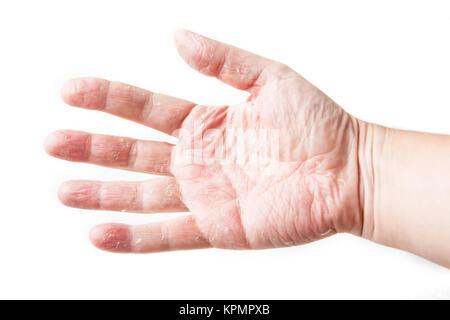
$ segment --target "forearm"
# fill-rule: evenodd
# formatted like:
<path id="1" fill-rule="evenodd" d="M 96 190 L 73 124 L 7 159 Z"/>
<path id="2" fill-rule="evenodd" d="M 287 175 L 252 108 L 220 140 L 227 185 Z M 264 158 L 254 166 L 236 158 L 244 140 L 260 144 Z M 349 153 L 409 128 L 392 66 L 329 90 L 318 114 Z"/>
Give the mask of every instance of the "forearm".
<path id="1" fill-rule="evenodd" d="M 392 129 L 376 125 L 365 123 L 361 121 L 359 138 L 360 188 L 360 198 L 363 215 L 362 236 L 366 238 L 382 244 L 411 252 L 450 268 L 450 136 L 414 132 Z"/>

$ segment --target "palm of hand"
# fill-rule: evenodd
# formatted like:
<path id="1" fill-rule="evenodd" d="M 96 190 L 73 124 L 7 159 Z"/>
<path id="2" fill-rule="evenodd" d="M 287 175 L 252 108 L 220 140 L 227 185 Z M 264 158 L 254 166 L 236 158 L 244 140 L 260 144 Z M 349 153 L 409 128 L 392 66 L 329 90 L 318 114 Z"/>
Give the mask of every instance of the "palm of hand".
<path id="1" fill-rule="evenodd" d="M 111 90 L 111 85 L 101 81 L 82 81 L 66 95 L 69 103 L 95 109 L 101 109 L 143 123 L 151 116 L 159 118 L 148 124 L 155 128 L 171 133 L 177 128 L 178 143 L 174 148 L 168 148 L 150 143 L 118 142 L 111 137 L 83 138 L 73 132 L 65 133 L 64 140 L 52 138 L 47 145 L 49 153 L 62 158 L 125 168 L 149 172 L 170 173 L 175 177 L 148 183 L 144 187 L 126 183 L 101 186 L 85 182 L 66 185 L 60 196 L 64 203 L 77 207 L 119 210 L 124 206 L 128 211 L 176 211 L 186 206 L 193 214 L 185 219 L 176 219 L 172 222 L 133 227 L 114 224 L 103 225 L 94 229 L 92 239 L 99 248 L 122 252 L 149 252 L 165 250 L 212 247 L 225 248 L 266 248 L 294 245 L 316 240 L 336 232 L 354 231 L 359 221 L 357 142 L 358 123 L 319 90 L 287 67 L 223 44 L 186 32 L 178 42 L 181 55 L 195 68 L 208 75 L 213 75 L 237 88 L 250 90 L 251 96 L 244 103 L 232 106 L 210 107 L 192 104 L 164 96 L 151 95 L 139 94 L 140 89 L 118 86 Z M 126 165 L 111 163 L 111 156 L 100 151 L 115 152 L 117 158 L 126 153 Z M 159 116 L 161 104 L 173 105 L 172 113 Z M 157 155 L 166 158 L 171 157 L 160 166 L 149 160 Z M 122 100 L 128 100 L 128 111 L 118 110 Z M 89 141 L 90 154 L 86 159 L 81 157 L 86 153 L 86 141 Z M 151 113 L 145 111 L 150 104 Z M 149 188 L 151 196 L 144 194 Z"/>
<path id="2" fill-rule="evenodd" d="M 175 154 L 182 158 L 173 157 L 172 169 L 178 181 L 183 201 L 193 213 L 197 225 L 213 246 L 223 248 L 264 248 L 294 245 L 315 240 L 338 231 L 349 230 L 354 226 L 345 219 L 358 210 L 357 195 L 357 176 L 355 124 L 351 118 L 327 97 L 300 77 L 287 70 L 283 70 L 286 74 L 277 75 L 260 89 L 256 95 L 242 104 L 229 107 L 212 107 L 196 106 L 184 122 Z"/>

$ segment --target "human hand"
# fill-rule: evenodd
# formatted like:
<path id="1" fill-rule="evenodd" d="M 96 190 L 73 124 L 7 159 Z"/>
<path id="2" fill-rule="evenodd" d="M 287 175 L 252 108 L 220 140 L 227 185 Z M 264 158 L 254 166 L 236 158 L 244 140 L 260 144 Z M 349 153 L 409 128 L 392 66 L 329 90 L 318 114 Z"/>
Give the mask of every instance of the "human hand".
<path id="1" fill-rule="evenodd" d="M 213 247 L 231 249 L 259 249 L 296 245 L 320 239 L 338 232 L 361 234 L 362 216 L 360 197 L 358 151 L 360 121 L 348 114 L 323 93 L 287 66 L 187 31 L 178 31 L 175 40 L 180 54 L 193 68 L 251 94 L 247 100 L 232 106 L 204 106 L 119 83 L 94 78 L 74 79 L 65 84 L 62 91 L 63 100 L 71 105 L 110 113 L 179 137 L 176 146 L 161 142 L 145 141 L 71 131 L 58 131 L 47 137 L 45 149 L 48 153 L 58 158 L 169 176 L 141 182 L 114 182 L 72 181 L 64 183 L 59 190 L 59 197 L 64 204 L 77 208 L 149 213 L 159 212 L 190 211 L 190 215 L 152 224 L 135 226 L 109 223 L 95 227 L 91 232 L 91 240 L 99 248 L 116 252 L 150 252 Z"/>

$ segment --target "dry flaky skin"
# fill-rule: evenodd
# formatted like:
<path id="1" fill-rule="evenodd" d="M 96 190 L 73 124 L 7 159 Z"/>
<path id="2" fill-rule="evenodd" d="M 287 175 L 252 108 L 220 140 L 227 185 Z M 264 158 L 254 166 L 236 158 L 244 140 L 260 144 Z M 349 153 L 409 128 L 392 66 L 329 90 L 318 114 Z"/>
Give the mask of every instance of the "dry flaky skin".
<path id="1" fill-rule="evenodd" d="M 361 228 L 358 175 L 358 126 L 356 121 L 320 91 L 290 69 L 282 67 L 271 75 L 252 98 L 242 104 L 226 107 L 195 106 L 183 123 L 178 142 L 172 158 L 172 171 L 179 184 L 183 201 L 193 213 L 198 228 L 214 247 L 227 248 L 267 248 L 294 245 L 316 240 L 336 232 L 351 232 L 359 234 Z M 268 143 L 258 136 L 259 132 L 267 132 L 279 141 L 279 151 L 277 155 L 278 161 L 253 161 L 251 156 Z M 233 135 L 240 129 L 256 131 L 258 137 L 247 139 Z M 197 162 L 177 158 L 189 153 L 202 154 Z M 216 149 L 221 149 L 223 161 L 213 156 Z M 235 155 L 238 144 L 240 154 Z M 205 132 L 210 132 L 206 139 Z"/>
<path id="2" fill-rule="evenodd" d="M 447 197 L 450 186 L 450 172 L 446 164 L 450 156 L 450 137 L 391 129 L 357 120 L 348 114 L 323 93 L 285 65 L 187 31 L 179 31 L 174 37 L 179 53 L 188 64 L 205 75 L 213 76 L 235 88 L 248 91 L 250 95 L 246 101 L 232 106 L 205 106 L 117 82 L 93 78 L 72 79 L 62 89 L 63 100 L 70 105 L 107 112 L 179 137 L 176 146 L 167 143 L 65 130 L 55 132 L 46 139 L 46 152 L 58 158 L 165 176 L 140 182 L 67 181 L 59 188 L 58 196 L 64 204 L 77 208 L 148 213 L 190 211 L 189 215 L 150 224 L 133 226 L 110 223 L 97 226 L 91 231 L 91 240 L 99 248 L 114 252 L 132 252 L 139 253 L 206 248 L 255 249 L 289 246 L 316 240 L 340 232 L 349 232 L 385 245 L 409 251 L 446 266 L 450 266 L 450 202 Z"/>
<path id="3" fill-rule="evenodd" d="M 68 104 L 111 113 L 177 136 L 179 143 L 175 146 L 166 143 L 108 136 L 67 130 L 55 132 L 47 138 L 46 149 L 50 154 L 63 159 L 170 176 L 141 182 L 68 181 L 59 189 L 59 197 L 64 204 L 79 208 L 139 212 L 191 211 L 191 215 L 167 221 L 140 226 L 109 224 L 98 226 L 91 231 L 91 239 L 98 248 L 119 252 L 146 252 L 213 247 L 235 249 L 257 249 L 288 246 L 309 242 L 340 232 L 349 232 L 360 236 L 363 222 L 360 200 L 358 149 L 360 122 L 348 114 L 323 93 L 291 69 L 281 64 L 247 52 L 186 31 L 180 31 L 176 37 L 177 47 L 182 57 L 195 69 L 240 89 L 249 91 L 251 96 L 243 103 L 231 106 L 204 106 L 119 83 L 94 78 L 74 79 L 64 86 L 62 96 Z"/>

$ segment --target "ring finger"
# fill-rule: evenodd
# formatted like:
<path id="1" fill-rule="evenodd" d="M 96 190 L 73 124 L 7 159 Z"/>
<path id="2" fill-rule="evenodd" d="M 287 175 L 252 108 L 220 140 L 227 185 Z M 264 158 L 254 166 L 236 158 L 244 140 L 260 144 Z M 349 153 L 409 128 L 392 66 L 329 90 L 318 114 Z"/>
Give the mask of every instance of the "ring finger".
<path id="1" fill-rule="evenodd" d="M 89 181 L 77 180 L 79 181 L 67 181 L 61 185 L 58 192 L 58 196 L 62 203 L 68 206 L 85 209 L 108 210 L 115 211 L 145 213 L 189 211 L 181 201 L 178 187 L 174 178 L 169 177 L 165 177 L 139 182 L 111 182 Z"/>

